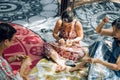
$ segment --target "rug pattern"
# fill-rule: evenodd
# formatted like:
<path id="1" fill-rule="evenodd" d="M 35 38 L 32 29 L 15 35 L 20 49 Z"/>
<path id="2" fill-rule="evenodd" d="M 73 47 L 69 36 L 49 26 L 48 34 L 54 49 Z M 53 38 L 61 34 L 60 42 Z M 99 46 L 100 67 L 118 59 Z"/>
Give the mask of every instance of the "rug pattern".
<path id="1" fill-rule="evenodd" d="M 56 0 L 1 0 L 0 3 L 0 21 L 11 22 L 17 23 L 19 24 L 26 25 L 31 24 L 39 20 L 39 24 L 40 22 L 42 23 L 46 21 L 48 17 L 56 17 L 54 16 L 58 15 L 58 1 Z"/>

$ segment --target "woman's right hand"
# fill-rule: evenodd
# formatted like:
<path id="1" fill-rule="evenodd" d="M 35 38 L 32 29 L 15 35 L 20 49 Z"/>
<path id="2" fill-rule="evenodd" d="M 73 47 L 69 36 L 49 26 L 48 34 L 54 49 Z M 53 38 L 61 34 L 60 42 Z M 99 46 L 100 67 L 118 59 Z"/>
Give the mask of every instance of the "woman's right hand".
<path id="1" fill-rule="evenodd" d="M 104 23 L 108 23 L 109 21 L 109 17 L 107 16 L 102 20 Z"/>
<path id="2" fill-rule="evenodd" d="M 62 37 L 61 40 L 60 38 L 58 42 L 60 43 L 58 44 L 65 45 L 65 41 Z"/>

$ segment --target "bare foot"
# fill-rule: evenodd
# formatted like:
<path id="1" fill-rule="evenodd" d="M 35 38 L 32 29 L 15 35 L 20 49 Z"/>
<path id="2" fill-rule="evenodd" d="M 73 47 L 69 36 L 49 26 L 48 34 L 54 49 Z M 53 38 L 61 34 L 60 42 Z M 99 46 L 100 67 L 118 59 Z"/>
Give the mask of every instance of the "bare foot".
<path id="1" fill-rule="evenodd" d="M 56 67 L 56 72 L 58 72 L 66 70 L 66 66 L 62 65 L 64 66 L 58 65 Z"/>
<path id="2" fill-rule="evenodd" d="M 58 72 L 62 71 L 66 69 L 65 60 L 63 59 L 61 59 L 57 61 L 56 72 Z"/>
<path id="3" fill-rule="evenodd" d="M 87 68 L 82 68 L 80 72 L 81 75 L 83 76 L 87 76 L 88 75 L 87 72 Z"/>

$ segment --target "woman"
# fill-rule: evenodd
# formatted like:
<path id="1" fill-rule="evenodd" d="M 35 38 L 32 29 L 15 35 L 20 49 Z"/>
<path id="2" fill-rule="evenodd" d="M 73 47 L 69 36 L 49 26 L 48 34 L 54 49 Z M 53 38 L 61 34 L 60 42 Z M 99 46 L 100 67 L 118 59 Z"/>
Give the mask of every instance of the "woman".
<path id="1" fill-rule="evenodd" d="M 94 63 L 98 63 L 102 65 L 107 67 L 106 72 L 107 73 L 103 73 L 104 75 L 103 79 L 108 80 L 120 80 L 120 18 L 117 19 L 113 21 L 112 26 L 112 28 L 107 29 L 103 28 L 104 25 L 109 22 L 109 18 L 107 17 L 106 16 L 98 26 L 97 25 L 96 31 L 97 33 L 108 36 L 112 36 L 114 40 L 112 44 L 112 53 L 109 53 L 110 59 L 109 57 L 108 61 L 105 61 L 98 58 L 93 58 L 87 62 L 92 62 L 94 65 Z M 95 73 L 92 74 L 91 72 L 88 77 L 89 80 L 96 80 L 97 77 L 94 75 Z M 106 74 L 110 73 L 109 74 L 109 75 Z"/>
<path id="2" fill-rule="evenodd" d="M 0 23 L 0 80 L 23 80 L 22 77 L 20 77 L 19 73 L 14 73 L 11 68 L 11 67 L 7 61 L 7 59 L 6 61 L 2 55 L 4 54 L 2 54 L 5 49 L 10 47 L 10 45 L 11 45 L 14 38 L 14 36 L 16 32 L 16 30 L 10 25 L 6 23 Z M 10 63 L 16 60 L 21 60 L 25 57 L 22 55 L 16 55 L 14 56 L 9 58 L 9 61 Z"/>
<path id="3" fill-rule="evenodd" d="M 64 70 L 66 66 L 65 65 L 65 60 L 62 58 L 61 57 L 61 56 L 65 58 L 71 59 L 72 60 L 76 62 L 82 57 L 84 56 L 84 52 L 82 51 L 82 47 L 81 49 L 79 42 L 80 44 L 80 42 L 83 38 L 83 29 L 81 24 L 78 20 L 74 18 L 74 13 L 69 9 L 65 10 L 62 14 L 60 19 L 58 19 L 58 21 L 56 23 L 53 33 L 53 35 L 56 40 L 56 42 L 47 43 L 46 42 L 44 46 L 45 50 L 45 54 L 44 55 L 50 58 L 59 65 L 59 69 L 62 70 Z"/>

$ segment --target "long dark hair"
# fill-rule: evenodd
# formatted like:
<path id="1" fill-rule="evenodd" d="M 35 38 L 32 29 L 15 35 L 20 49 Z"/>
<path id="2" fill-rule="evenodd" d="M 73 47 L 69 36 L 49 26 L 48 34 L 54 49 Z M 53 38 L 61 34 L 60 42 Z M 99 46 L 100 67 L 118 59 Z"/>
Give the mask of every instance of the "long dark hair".
<path id="1" fill-rule="evenodd" d="M 3 40 L 8 39 L 10 41 L 15 33 L 16 33 L 16 29 L 13 28 L 10 24 L 6 23 L 0 23 L 0 42 L 5 41 Z"/>
<path id="2" fill-rule="evenodd" d="M 61 19 L 66 22 L 68 22 L 68 23 L 73 21 L 74 17 L 74 15 L 73 11 L 70 11 L 67 10 L 63 11 L 63 12 L 61 16 Z"/>

